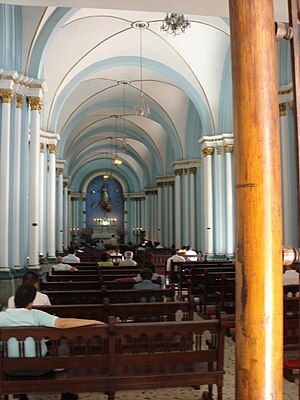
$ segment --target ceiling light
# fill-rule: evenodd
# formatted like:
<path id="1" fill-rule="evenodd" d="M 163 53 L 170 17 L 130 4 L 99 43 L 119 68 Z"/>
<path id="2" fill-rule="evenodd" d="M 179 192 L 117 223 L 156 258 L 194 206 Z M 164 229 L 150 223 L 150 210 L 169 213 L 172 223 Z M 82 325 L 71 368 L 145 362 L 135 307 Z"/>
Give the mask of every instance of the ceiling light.
<path id="1" fill-rule="evenodd" d="M 160 28 L 161 30 L 166 32 L 167 33 L 173 34 L 173 36 L 180 35 L 178 34 L 185 33 L 186 28 L 190 27 L 190 22 L 185 18 L 183 14 L 171 13 L 167 13 L 165 18 Z"/>

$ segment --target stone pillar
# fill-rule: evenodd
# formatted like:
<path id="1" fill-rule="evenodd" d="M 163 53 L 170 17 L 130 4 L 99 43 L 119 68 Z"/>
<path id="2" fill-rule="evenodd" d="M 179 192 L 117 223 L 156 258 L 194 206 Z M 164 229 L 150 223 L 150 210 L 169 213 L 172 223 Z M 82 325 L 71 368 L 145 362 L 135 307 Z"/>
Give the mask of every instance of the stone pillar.
<path id="1" fill-rule="evenodd" d="M 39 210 L 39 222 L 40 220 L 39 229 L 39 253 L 43 255 L 45 254 L 44 242 L 45 222 L 45 211 L 46 207 L 45 203 L 45 144 L 41 142 L 40 147 L 40 189 Z"/>
<path id="2" fill-rule="evenodd" d="M 184 205 L 183 210 L 183 218 L 184 238 L 184 244 L 186 245 L 190 245 L 190 238 L 189 233 L 191 222 L 189 216 L 189 183 L 188 168 L 184 168 L 183 185 L 184 183 L 184 199 L 183 201 Z"/>
<path id="3" fill-rule="evenodd" d="M 216 224 L 216 232 L 218 240 L 217 240 L 215 253 L 219 256 L 225 256 L 225 248 L 224 233 L 225 235 L 224 226 L 224 214 L 223 210 L 224 198 L 223 190 L 222 157 L 222 147 L 219 145 L 217 145 L 216 150 L 217 155 L 216 158 L 216 164 L 217 172 L 216 176 L 217 182 L 216 181 L 217 187 L 217 191 L 216 195 L 217 203 L 217 212 L 218 218 Z"/>
<path id="4" fill-rule="evenodd" d="M 86 194 L 84 191 L 82 194 L 82 206 L 83 222 L 83 227 L 85 230 L 86 226 Z"/>
<path id="5" fill-rule="evenodd" d="M 182 169 L 177 169 L 174 171 L 175 175 L 175 222 L 176 220 L 175 229 L 175 242 L 176 248 L 180 248 L 182 245 L 181 228 L 182 224 L 181 209 L 182 206 L 181 201 L 181 181 Z"/>
<path id="6" fill-rule="evenodd" d="M 158 193 L 159 192 L 155 191 L 153 193 L 153 214 L 153 240 L 156 241 L 158 240 L 158 210 Z"/>
<path id="7" fill-rule="evenodd" d="M 48 257 L 55 258 L 56 254 L 55 249 L 55 237 L 56 215 L 56 158 L 57 146 L 53 144 L 48 144 L 49 154 L 49 162 L 48 185 L 48 204 L 47 208 L 48 212 L 47 241 L 47 249 Z"/>
<path id="8" fill-rule="evenodd" d="M 190 239 L 189 243 L 194 250 L 196 247 L 196 214 L 195 209 L 196 211 L 195 200 L 195 176 L 197 169 L 196 167 L 191 167 L 190 169 L 189 167 L 190 181 L 190 191 L 189 189 L 190 197 L 190 203 L 189 207 L 190 211 Z"/>
<path id="9" fill-rule="evenodd" d="M 64 209 L 63 214 L 63 240 L 64 241 L 63 246 L 65 252 L 68 248 L 69 238 L 69 228 L 70 228 L 68 220 L 69 212 L 69 205 L 68 188 L 68 184 L 65 182 L 63 186 L 64 195 L 63 200 Z"/>
<path id="10" fill-rule="evenodd" d="M 174 198 L 173 194 L 174 182 L 169 182 L 168 185 L 168 200 L 169 208 L 168 206 L 169 218 L 169 246 L 171 246 L 174 242 L 174 234 L 173 230 L 174 230 L 173 216 L 173 212 L 174 206 L 173 208 L 174 202 Z"/>
<path id="11" fill-rule="evenodd" d="M 210 257 L 214 255 L 213 230 L 213 198 L 212 175 L 212 155 L 214 151 L 214 147 L 206 147 L 203 151 L 204 158 L 205 182 L 205 190 L 204 188 L 206 194 L 205 199 L 205 247 L 204 251 L 206 256 Z"/>
<path id="12" fill-rule="evenodd" d="M 163 186 L 163 201 L 164 205 L 163 218 L 163 224 L 162 226 L 164 227 L 163 232 L 163 239 L 162 241 L 164 246 L 169 246 L 169 214 L 168 209 L 169 205 L 168 198 L 168 184 L 166 181 Z"/>
<path id="13" fill-rule="evenodd" d="M 163 184 L 162 182 L 158 182 L 157 187 L 158 185 L 157 198 L 157 234 L 156 236 L 158 241 L 162 244 L 163 235 L 162 224 L 162 211 L 163 207 L 162 196 L 162 190 Z"/>
<path id="14" fill-rule="evenodd" d="M 226 160 L 226 215 L 227 213 L 226 235 L 227 239 L 226 252 L 227 257 L 234 258 L 234 232 L 233 217 L 234 213 L 233 206 L 233 193 L 232 170 L 232 158 L 231 154 L 233 150 L 233 145 L 228 144 L 224 146 Z"/>
<path id="15" fill-rule="evenodd" d="M 14 142 L 14 177 L 13 192 L 14 190 L 13 199 L 13 219 L 12 223 L 13 227 L 13 265 L 15 269 L 19 269 L 21 265 L 20 258 L 20 181 L 21 167 L 20 163 L 21 159 L 21 135 L 22 115 L 22 111 L 24 95 L 17 94 L 16 99 L 15 129 Z"/>
<path id="16" fill-rule="evenodd" d="M 124 193 L 124 234 L 124 239 L 125 243 L 128 243 L 129 239 L 128 232 L 128 223 L 127 219 L 128 213 L 128 208 L 127 197 Z"/>
<path id="17" fill-rule="evenodd" d="M 57 251 L 62 254 L 63 252 L 63 175 L 64 171 L 63 168 L 57 168 L 58 182 L 57 188 L 58 192 L 57 199 L 57 213 L 58 219 L 57 224 L 58 230 L 57 247 Z"/>
<path id="18" fill-rule="evenodd" d="M 28 220 L 29 226 L 29 268 L 35 269 L 39 269 L 39 248 L 40 244 L 39 229 L 39 216 L 40 194 L 40 176 L 39 172 L 40 156 L 40 112 L 42 108 L 42 101 L 40 97 L 29 97 L 29 102 L 31 109 L 31 115 L 30 148 L 30 169 L 29 176 L 30 174 L 29 185 L 29 216 Z"/>

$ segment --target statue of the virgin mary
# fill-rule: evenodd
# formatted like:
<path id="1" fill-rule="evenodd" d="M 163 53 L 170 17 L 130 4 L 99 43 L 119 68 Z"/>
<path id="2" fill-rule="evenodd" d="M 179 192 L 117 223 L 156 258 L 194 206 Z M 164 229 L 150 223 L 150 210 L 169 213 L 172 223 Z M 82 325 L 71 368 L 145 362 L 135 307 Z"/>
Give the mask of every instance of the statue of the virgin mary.
<path id="1" fill-rule="evenodd" d="M 111 207 L 108 193 L 108 189 L 107 184 L 105 184 L 102 186 L 102 190 L 100 206 L 105 212 L 109 212 L 111 211 Z"/>

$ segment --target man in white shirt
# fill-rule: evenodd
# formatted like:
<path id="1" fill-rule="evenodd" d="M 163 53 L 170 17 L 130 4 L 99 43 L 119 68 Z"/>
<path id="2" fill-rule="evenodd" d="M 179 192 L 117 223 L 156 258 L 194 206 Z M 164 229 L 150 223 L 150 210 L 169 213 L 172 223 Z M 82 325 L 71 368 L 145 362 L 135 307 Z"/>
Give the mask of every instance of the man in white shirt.
<path id="1" fill-rule="evenodd" d="M 63 263 L 63 258 L 60 256 L 59 255 L 56 259 L 56 265 L 54 265 L 52 266 L 52 270 L 57 271 L 65 271 L 74 272 L 79 270 L 76 267 L 68 265 L 68 264 Z"/>
<path id="2" fill-rule="evenodd" d="M 34 306 L 43 305 L 52 305 L 48 296 L 38 291 L 39 283 L 39 279 L 37 275 L 33 272 L 29 271 L 28 270 L 23 277 L 23 284 L 27 284 L 32 285 L 37 289 L 35 299 L 34 297 L 33 304 Z M 8 300 L 8 308 L 15 308 L 15 301 L 14 296 L 11 296 Z"/>
<path id="3" fill-rule="evenodd" d="M 110 246 L 113 247 L 118 247 L 118 241 L 116 237 L 114 236 L 116 235 L 112 235 L 110 239 Z"/>
<path id="4" fill-rule="evenodd" d="M 76 256 L 76 251 L 74 249 L 70 249 L 72 250 L 69 250 L 69 254 L 67 256 L 63 257 L 63 262 L 66 263 L 80 263 L 80 258 Z"/>
<path id="5" fill-rule="evenodd" d="M 176 253 L 174 255 L 167 259 L 166 267 L 166 271 L 169 272 L 171 269 L 171 262 L 185 262 L 186 260 L 186 258 L 182 256 L 186 253 L 183 250 L 179 249 L 177 249 Z"/>
<path id="6" fill-rule="evenodd" d="M 196 251 L 195 251 L 189 246 L 187 246 L 187 249 L 185 253 L 185 256 L 189 256 L 185 258 L 187 258 L 187 261 L 197 261 L 198 259 L 198 257 Z"/>
<path id="7" fill-rule="evenodd" d="M 125 259 L 119 263 L 119 266 L 124 266 L 129 267 L 133 266 L 134 268 L 137 264 L 137 262 L 133 260 L 133 252 L 129 251 L 126 251 L 124 254 Z"/>
<path id="8" fill-rule="evenodd" d="M 283 285 L 299 285 L 299 273 L 290 266 L 286 266 L 286 270 L 283 275 Z"/>

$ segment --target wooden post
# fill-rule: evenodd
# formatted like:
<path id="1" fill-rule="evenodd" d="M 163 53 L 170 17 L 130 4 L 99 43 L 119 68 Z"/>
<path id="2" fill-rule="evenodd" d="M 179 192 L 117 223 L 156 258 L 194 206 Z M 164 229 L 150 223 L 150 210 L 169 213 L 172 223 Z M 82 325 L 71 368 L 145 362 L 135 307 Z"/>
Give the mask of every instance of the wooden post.
<path id="1" fill-rule="evenodd" d="M 283 339 L 282 334 L 283 317 L 282 310 L 283 297 L 282 292 L 282 228 L 281 205 L 279 115 L 277 88 L 277 75 L 273 5 L 273 0 L 229 0 L 231 28 L 231 38 L 233 89 L 236 215 L 236 341 L 236 400 L 262 399 L 267 400 L 282 400 Z"/>

